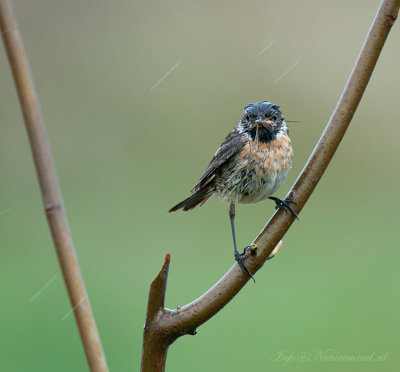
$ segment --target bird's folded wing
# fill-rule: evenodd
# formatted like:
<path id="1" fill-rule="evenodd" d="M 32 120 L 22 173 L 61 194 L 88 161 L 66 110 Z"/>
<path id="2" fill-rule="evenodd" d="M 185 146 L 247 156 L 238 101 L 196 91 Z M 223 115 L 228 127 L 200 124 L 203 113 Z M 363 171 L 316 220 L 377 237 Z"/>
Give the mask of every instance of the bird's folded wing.
<path id="1" fill-rule="evenodd" d="M 213 179 L 218 168 L 224 164 L 235 154 L 239 151 L 244 144 L 244 139 L 242 135 L 234 128 L 228 135 L 223 142 L 212 159 L 203 175 L 192 189 L 191 192 L 196 192 L 200 190 L 209 184 Z"/>

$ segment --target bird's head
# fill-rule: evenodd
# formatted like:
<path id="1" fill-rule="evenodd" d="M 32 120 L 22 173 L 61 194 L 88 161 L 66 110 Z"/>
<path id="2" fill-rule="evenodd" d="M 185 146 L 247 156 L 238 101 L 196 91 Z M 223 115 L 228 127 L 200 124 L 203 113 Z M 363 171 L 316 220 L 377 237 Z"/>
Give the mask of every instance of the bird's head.
<path id="1" fill-rule="evenodd" d="M 266 101 L 261 101 L 259 102 L 251 103 L 244 107 L 243 116 L 239 124 L 239 130 L 253 140 L 257 140 L 260 142 L 271 142 L 282 134 L 287 134 L 288 132 L 284 117 L 283 117 L 279 106 L 278 106 Z"/>

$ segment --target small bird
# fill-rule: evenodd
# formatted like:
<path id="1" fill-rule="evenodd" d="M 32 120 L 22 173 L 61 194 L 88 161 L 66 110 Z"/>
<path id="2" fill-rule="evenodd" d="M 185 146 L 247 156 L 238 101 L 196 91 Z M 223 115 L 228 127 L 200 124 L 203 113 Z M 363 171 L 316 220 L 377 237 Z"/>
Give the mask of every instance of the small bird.
<path id="1" fill-rule="evenodd" d="M 297 215 L 290 205 L 293 201 L 280 199 L 271 195 L 283 184 L 287 177 L 292 165 L 293 152 L 285 119 L 282 115 L 280 107 L 267 101 L 259 102 L 251 103 L 244 107 L 243 117 L 227 136 L 215 154 L 204 173 L 192 189 L 192 195 L 170 209 L 169 212 L 180 210 L 187 211 L 202 205 L 213 195 L 217 195 L 230 204 L 229 211 L 234 247 L 234 256 L 244 274 L 254 278 L 244 263 L 242 256 L 237 250 L 234 221 L 235 215 L 235 207 L 237 203 L 249 204 L 258 202 L 268 198 L 275 201 L 277 208 L 283 208 L 291 212 L 297 219 Z"/>

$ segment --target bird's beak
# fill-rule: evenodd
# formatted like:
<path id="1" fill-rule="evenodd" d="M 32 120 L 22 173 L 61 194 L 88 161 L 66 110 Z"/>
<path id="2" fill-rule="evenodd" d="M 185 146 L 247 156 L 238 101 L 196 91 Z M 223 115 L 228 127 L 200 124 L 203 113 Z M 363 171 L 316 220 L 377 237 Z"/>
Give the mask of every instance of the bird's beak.
<path id="1" fill-rule="evenodd" d="M 262 126 L 266 127 L 271 126 L 274 124 L 273 121 L 272 121 L 268 119 L 263 118 L 265 117 L 261 117 L 257 118 L 255 123 L 256 123 L 257 126 Z"/>
<path id="2" fill-rule="evenodd" d="M 257 118 L 255 123 L 256 123 L 257 126 L 263 126 L 264 124 L 264 118 L 262 117 L 258 117 L 260 118 Z"/>

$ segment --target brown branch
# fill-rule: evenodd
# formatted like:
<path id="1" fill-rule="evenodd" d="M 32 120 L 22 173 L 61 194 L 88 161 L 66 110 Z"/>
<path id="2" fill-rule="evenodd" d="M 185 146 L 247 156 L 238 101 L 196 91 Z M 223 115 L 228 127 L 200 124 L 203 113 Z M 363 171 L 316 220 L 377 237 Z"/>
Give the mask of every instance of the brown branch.
<path id="1" fill-rule="evenodd" d="M 397 17 L 400 5 L 400 0 L 383 0 L 369 31 L 353 70 L 336 107 L 320 139 L 303 170 L 286 198 L 296 201 L 296 213 L 300 212 L 321 178 L 339 145 L 348 127 L 361 99 L 390 30 Z M 158 302 L 161 306 L 156 314 L 152 313 L 151 319 L 147 318 L 143 339 L 142 371 L 163 371 L 165 367 L 166 354 L 169 346 L 179 337 L 185 334 L 195 334 L 196 328 L 213 316 L 221 309 L 236 295 L 249 279 L 243 275 L 238 265 L 234 264 L 231 268 L 215 285 L 199 298 L 184 307 L 173 310 L 166 309 L 162 307 L 163 300 Z M 286 214 L 282 211 L 277 211 L 254 241 L 258 249 L 247 249 L 245 263 L 253 274 L 262 267 L 268 257 L 294 221 L 293 214 Z M 162 284 L 154 281 L 149 296 L 149 304 L 157 302 L 154 296 L 165 295 L 166 278 L 169 265 L 163 265 L 164 277 Z M 158 290 L 153 289 L 158 285 Z"/>
<path id="2" fill-rule="evenodd" d="M 147 336 L 143 338 L 143 353 L 142 358 L 146 360 L 154 360 L 158 370 L 161 366 L 165 365 L 168 347 L 174 340 L 164 336 L 164 333 L 157 326 L 159 319 L 163 314 L 165 296 L 170 259 L 170 255 L 168 253 L 164 260 L 163 267 L 151 284 L 148 302 L 146 320 L 144 332 Z M 145 353 L 151 353 L 146 356 Z"/>
<path id="3" fill-rule="evenodd" d="M 91 371 L 107 372 L 108 369 L 100 340 L 80 271 L 68 225 L 67 219 L 47 137 L 40 109 L 39 103 L 31 76 L 27 59 L 24 53 L 21 39 L 11 7 L 7 0 L 0 0 L 0 29 L 13 75 L 23 114 L 36 169 L 39 180 L 46 214 L 56 250 L 66 286 L 88 362 Z"/>

